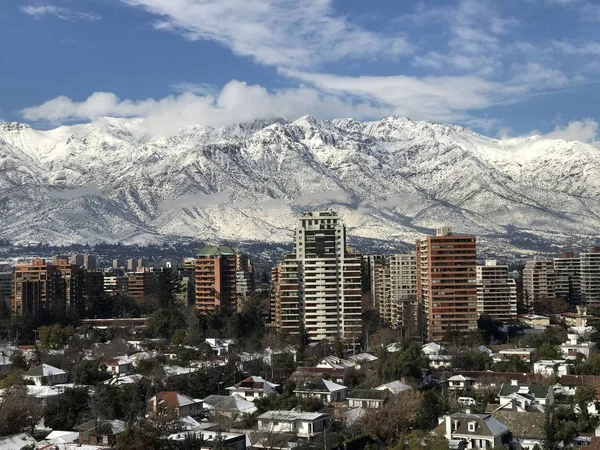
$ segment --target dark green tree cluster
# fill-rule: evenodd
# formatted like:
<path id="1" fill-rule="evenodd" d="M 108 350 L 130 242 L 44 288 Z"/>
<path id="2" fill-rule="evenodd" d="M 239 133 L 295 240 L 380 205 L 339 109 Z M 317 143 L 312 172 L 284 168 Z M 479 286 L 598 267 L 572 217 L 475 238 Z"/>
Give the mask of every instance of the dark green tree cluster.
<path id="1" fill-rule="evenodd" d="M 377 375 L 382 383 L 397 380 L 404 377 L 405 378 L 415 380 L 420 380 L 422 368 L 428 367 L 428 362 L 422 355 L 420 346 L 414 342 L 406 341 L 402 343 L 399 351 L 391 353 L 383 349 L 378 353 L 377 368 Z"/>

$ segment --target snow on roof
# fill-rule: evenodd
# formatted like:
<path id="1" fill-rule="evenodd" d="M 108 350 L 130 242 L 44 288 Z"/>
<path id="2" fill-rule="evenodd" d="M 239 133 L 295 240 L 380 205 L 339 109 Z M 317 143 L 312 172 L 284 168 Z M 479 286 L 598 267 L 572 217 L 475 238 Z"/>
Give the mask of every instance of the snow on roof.
<path id="1" fill-rule="evenodd" d="M 364 352 L 366 353 L 361 353 L 354 355 L 348 357 L 347 360 L 358 362 L 370 362 L 375 361 L 379 358 L 369 353 Z"/>
<path id="2" fill-rule="evenodd" d="M 33 445 L 37 446 L 37 442 L 32 436 L 27 433 L 21 433 L 8 436 L 0 437 L 0 448 L 4 450 L 20 450 L 24 447 L 29 445 Z"/>
<path id="3" fill-rule="evenodd" d="M 315 412 L 304 412 L 281 410 L 272 410 L 266 412 L 258 417 L 258 420 L 269 420 L 292 421 L 301 420 L 312 421 L 329 416 L 328 414 Z"/>
<path id="4" fill-rule="evenodd" d="M 398 380 L 389 383 L 383 384 L 375 388 L 377 390 L 389 390 L 391 393 L 396 394 L 412 389 L 412 387 Z"/>
<path id="5" fill-rule="evenodd" d="M 266 393 L 275 393 L 278 386 L 279 388 L 279 384 L 272 383 L 258 376 L 250 376 L 234 385 L 227 388 L 229 390 L 262 390 Z"/>
<path id="6" fill-rule="evenodd" d="M 449 378 L 448 377 L 448 381 L 472 381 L 476 380 L 474 378 L 466 377 L 462 375 L 458 374 L 460 375 L 455 375 Z"/>
<path id="7" fill-rule="evenodd" d="M 47 364 L 41 364 L 27 371 L 24 375 L 27 377 L 44 377 L 61 375 L 66 374 L 66 372 L 58 368 L 51 366 Z"/>

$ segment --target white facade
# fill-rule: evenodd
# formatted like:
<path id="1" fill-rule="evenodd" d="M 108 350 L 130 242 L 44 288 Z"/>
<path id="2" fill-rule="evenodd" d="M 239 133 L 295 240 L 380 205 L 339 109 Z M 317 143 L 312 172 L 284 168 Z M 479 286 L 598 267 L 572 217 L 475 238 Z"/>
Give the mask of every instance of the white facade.
<path id="1" fill-rule="evenodd" d="M 276 410 L 267 412 L 258 417 L 258 430 L 263 432 L 282 433 L 291 433 L 303 438 L 312 438 L 321 433 L 327 428 L 330 418 L 328 414 Z"/>
<path id="2" fill-rule="evenodd" d="M 568 341 L 560 345 L 560 350 L 563 357 L 568 360 L 576 360 L 578 352 L 584 356 L 587 358 L 598 350 L 595 342 L 588 341 L 584 342 L 579 340 L 580 338 L 578 334 L 567 334 Z"/>
<path id="3" fill-rule="evenodd" d="M 496 320 L 507 321 L 514 319 L 517 315 L 517 291 L 515 279 L 508 277 L 508 265 L 497 265 L 495 260 L 487 260 L 484 266 L 478 265 L 476 268 L 477 290 L 477 314 L 489 316 Z"/>
<path id="4" fill-rule="evenodd" d="M 557 376 L 569 375 L 571 372 L 571 365 L 567 364 L 565 360 L 540 360 L 534 363 L 534 373 L 540 374 L 544 376 L 550 376 L 559 375 Z"/>
<path id="5" fill-rule="evenodd" d="M 46 385 L 63 384 L 68 382 L 68 374 L 64 371 L 55 367 L 45 364 L 40 365 L 31 369 L 24 374 L 24 379 L 33 381 L 37 386 Z"/>
<path id="6" fill-rule="evenodd" d="M 303 328 L 311 339 L 319 340 L 341 338 L 347 341 L 357 341 L 360 337 L 362 326 L 361 322 L 362 306 L 362 260 L 359 255 L 348 252 L 346 248 L 346 228 L 337 213 L 330 211 L 304 213 L 299 219 L 294 238 L 294 255 L 285 259 L 281 265 L 280 295 L 276 309 L 280 311 L 276 323 L 280 329 L 296 334 Z"/>

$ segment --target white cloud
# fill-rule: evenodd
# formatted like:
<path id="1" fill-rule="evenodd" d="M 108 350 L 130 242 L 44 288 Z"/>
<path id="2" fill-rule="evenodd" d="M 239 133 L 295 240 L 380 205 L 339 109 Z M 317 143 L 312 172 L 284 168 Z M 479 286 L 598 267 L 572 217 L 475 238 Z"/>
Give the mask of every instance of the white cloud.
<path id="1" fill-rule="evenodd" d="M 597 145 L 598 135 L 598 122 L 590 118 L 579 121 L 570 121 L 567 126 L 563 127 L 558 126 L 551 132 L 545 135 L 544 137 L 554 139 L 575 140 L 592 144 Z"/>
<path id="2" fill-rule="evenodd" d="M 51 5 L 25 5 L 20 9 L 25 13 L 37 19 L 40 19 L 46 16 L 54 16 L 66 21 L 91 21 L 100 19 L 101 17 L 94 13 L 76 11 L 62 7 L 59 7 Z"/>
<path id="3" fill-rule="evenodd" d="M 32 121 L 48 121 L 56 124 L 66 121 L 94 120 L 103 116 L 126 117 L 143 117 L 146 128 L 156 134 L 172 134 L 185 125 L 203 124 L 217 126 L 223 126 L 263 118 L 282 117 L 293 119 L 305 115 L 315 115 L 321 117 L 335 117 L 342 116 L 366 118 L 380 117 L 392 112 L 390 108 L 371 104 L 367 101 L 350 101 L 306 87 L 293 88 L 275 91 L 270 91 L 258 85 L 251 85 L 238 81 L 231 81 L 223 87 L 217 96 L 201 96 L 189 92 L 175 96 L 169 96 L 159 100 L 149 99 L 139 101 L 119 99 L 114 93 L 96 92 L 80 103 L 62 95 L 37 106 L 26 108 L 21 112 L 25 118 Z"/>
<path id="4" fill-rule="evenodd" d="M 302 67 L 345 58 L 394 58 L 410 52 L 412 48 L 403 35 L 385 35 L 364 29 L 335 14 L 332 0 L 124 0 L 120 0 L 130 5 L 141 7 L 150 13 L 160 16 L 161 20 L 154 25 L 158 29 L 179 32 L 188 40 L 211 40 L 229 48 L 236 54 L 249 57 L 260 63 L 273 66 Z"/>

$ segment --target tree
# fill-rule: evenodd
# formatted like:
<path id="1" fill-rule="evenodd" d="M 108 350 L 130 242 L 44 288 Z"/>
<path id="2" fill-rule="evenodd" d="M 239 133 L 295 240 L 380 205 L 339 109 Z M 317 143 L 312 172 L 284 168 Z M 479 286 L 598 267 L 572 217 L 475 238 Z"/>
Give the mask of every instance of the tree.
<path id="1" fill-rule="evenodd" d="M 17 351 L 11 355 L 10 360 L 11 361 L 13 370 L 17 370 L 26 371 L 28 370 L 29 366 L 25 358 L 22 353 L 23 352 Z"/>
<path id="2" fill-rule="evenodd" d="M 548 342 L 543 342 L 538 349 L 538 358 L 542 360 L 555 360 L 561 358 L 561 354 L 557 345 L 553 345 Z"/>
<path id="3" fill-rule="evenodd" d="M 71 373 L 73 380 L 76 384 L 87 385 L 94 385 L 110 378 L 111 377 L 107 370 L 106 366 L 99 361 L 87 360 L 83 360 L 74 366 Z"/>
<path id="4" fill-rule="evenodd" d="M 33 399 L 29 397 L 25 386 L 14 385 L 6 390 L 0 400 L 0 436 L 15 434 L 25 431 L 32 433 L 43 415 L 43 411 L 42 406 Z"/>
<path id="5" fill-rule="evenodd" d="M 416 420 L 416 427 L 422 430 L 428 431 L 434 428 L 437 424 L 438 418 L 443 410 L 443 402 L 436 392 L 431 390 L 423 392 L 421 402 L 418 408 Z"/>
<path id="6" fill-rule="evenodd" d="M 65 347 L 71 337 L 74 333 L 74 329 L 70 326 L 64 327 L 58 324 L 55 324 L 50 326 L 43 326 L 38 328 L 38 344 L 41 349 L 61 349 Z"/>
<path id="7" fill-rule="evenodd" d="M 449 444 L 445 437 L 440 435 L 428 433 L 421 430 L 415 430 L 409 433 L 401 435 L 396 446 L 392 447 L 391 450 L 449 450 Z"/>
<path id="8" fill-rule="evenodd" d="M 370 437 L 385 445 L 389 445 L 398 442 L 403 433 L 406 433 L 416 422 L 419 406 L 421 402 L 421 394 L 416 391 L 408 391 L 401 394 L 394 400 L 386 404 L 380 408 L 368 410 L 360 420 L 362 430 Z"/>
<path id="9" fill-rule="evenodd" d="M 88 412 L 88 388 L 75 388 L 65 390 L 63 394 L 48 401 L 47 406 L 44 412 L 44 421 L 45 425 L 52 429 L 65 430 L 69 430 L 79 423 L 84 422 L 84 417 Z"/>
<path id="10" fill-rule="evenodd" d="M 596 388 L 589 386 L 581 386 L 576 389 L 575 395 L 573 397 L 573 403 L 578 407 L 579 419 L 579 428 L 583 429 L 589 426 L 590 419 L 590 415 L 588 409 L 588 405 L 596 400 Z"/>

